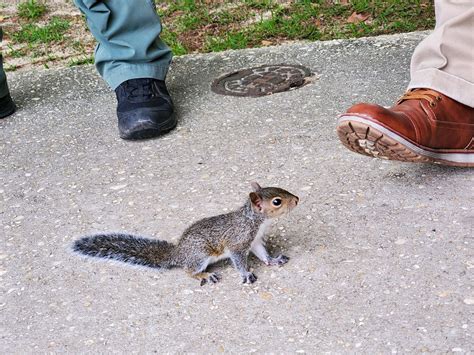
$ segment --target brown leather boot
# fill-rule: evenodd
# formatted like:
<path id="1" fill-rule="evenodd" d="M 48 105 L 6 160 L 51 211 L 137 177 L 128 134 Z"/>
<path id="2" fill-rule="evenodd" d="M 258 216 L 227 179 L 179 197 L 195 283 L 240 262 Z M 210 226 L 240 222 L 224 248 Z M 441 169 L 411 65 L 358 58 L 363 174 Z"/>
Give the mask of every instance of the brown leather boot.
<path id="1" fill-rule="evenodd" d="M 342 143 L 351 150 L 358 153 L 380 158 L 412 162 L 427 162 L 453 166 L 474 167 L 474 109 L 458 102 L 436 91 L 428 89 L 415 89 L 409 91 L 392 107 L 388 109 L 378 105 L 364 104 L 358 104 L 352 107 L 344 114 L 340 116 L 337 126 L 337 133 Z"/>

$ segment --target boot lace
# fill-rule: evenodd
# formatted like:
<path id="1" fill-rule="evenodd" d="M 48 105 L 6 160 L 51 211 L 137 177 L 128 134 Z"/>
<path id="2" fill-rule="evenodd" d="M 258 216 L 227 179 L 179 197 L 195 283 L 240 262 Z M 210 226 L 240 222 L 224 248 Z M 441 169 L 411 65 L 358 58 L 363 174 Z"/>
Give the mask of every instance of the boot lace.
<path id="1" fill-rule="evenodd" d="M 428 101 L 431 107 L 435 107 L 437 103 L 438 102 L 442 100 L 442 98 L 439 94 L 438 92 L 432 90 L 426 89 L 413 89 L 408 91 L 398 100 L 397 104 L 399 104 L 404 101 L 407 100 L 411 100 L 416 99 L 418 100 L 423 99 Z"/>
<path id="2" fill-rule="evenodd" d="M 141 98 L 149 99 L 153 98 L 155 95 L 154 89 L 152 84 L 152 80 L 141 80 L 138 82 L 132 80 L 125 83 L 125 91 L 129 99 L 143 99 Z"/>

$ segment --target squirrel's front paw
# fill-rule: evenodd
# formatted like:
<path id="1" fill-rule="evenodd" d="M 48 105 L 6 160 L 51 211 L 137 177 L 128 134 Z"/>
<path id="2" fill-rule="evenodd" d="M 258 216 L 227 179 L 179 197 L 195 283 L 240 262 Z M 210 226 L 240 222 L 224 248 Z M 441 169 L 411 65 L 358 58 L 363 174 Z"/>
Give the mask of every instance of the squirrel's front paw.
<path id="1" fill-rule="evenodd" d="M 243 283 L 250 283 L 248 284 L 254 283 L 257 279 L 256 275 L 250 272 L 247 273 L 247 274 L 243 276 Z"/>
<path id="2" fill-rule="evenodd" d="M 274 266 L 281 266 L 285 264 L 289 261 L 289 257 L 288 257 L 284 255 L 280 255 L 276 257 L 271 259 L 270 259 L 267 265 Z"/>

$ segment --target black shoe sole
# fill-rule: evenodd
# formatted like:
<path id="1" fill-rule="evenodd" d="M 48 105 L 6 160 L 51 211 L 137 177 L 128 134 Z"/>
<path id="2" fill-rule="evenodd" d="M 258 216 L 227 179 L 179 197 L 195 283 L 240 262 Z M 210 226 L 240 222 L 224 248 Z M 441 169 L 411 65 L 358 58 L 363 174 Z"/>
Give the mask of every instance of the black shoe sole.
<path id="1" fill-rule="evenodd" d="M 126 132 L 120 131 L 119 134 L 121 139 L 128 140 L 140 140 L 154 138 L 164 134 L 168 132 L 176 127 L 177 123 L 176 115 L 173 113 L 168 120 L 159 125 L 154 124 L 150 124 L 150 122 L 145 122 L 142 126 L 138 125 L 133 128 L 133 130 Z"/>

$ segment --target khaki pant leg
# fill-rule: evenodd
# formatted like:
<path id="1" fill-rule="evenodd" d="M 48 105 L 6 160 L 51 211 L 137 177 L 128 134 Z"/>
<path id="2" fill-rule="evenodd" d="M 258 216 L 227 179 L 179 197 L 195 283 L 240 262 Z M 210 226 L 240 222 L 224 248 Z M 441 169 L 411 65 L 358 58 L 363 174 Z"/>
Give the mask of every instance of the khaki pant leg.
<path id="1" fill-rule="evenodd" d="M 411 61 L 411 79 L 408 89 L 417 88 L 428 88 L 436 90 L 457 101 L 474 108 L 474 0 L 435 0 L 436 12 L 436 26 L 434 31 L 424 40 L 416 48 Z"/>

